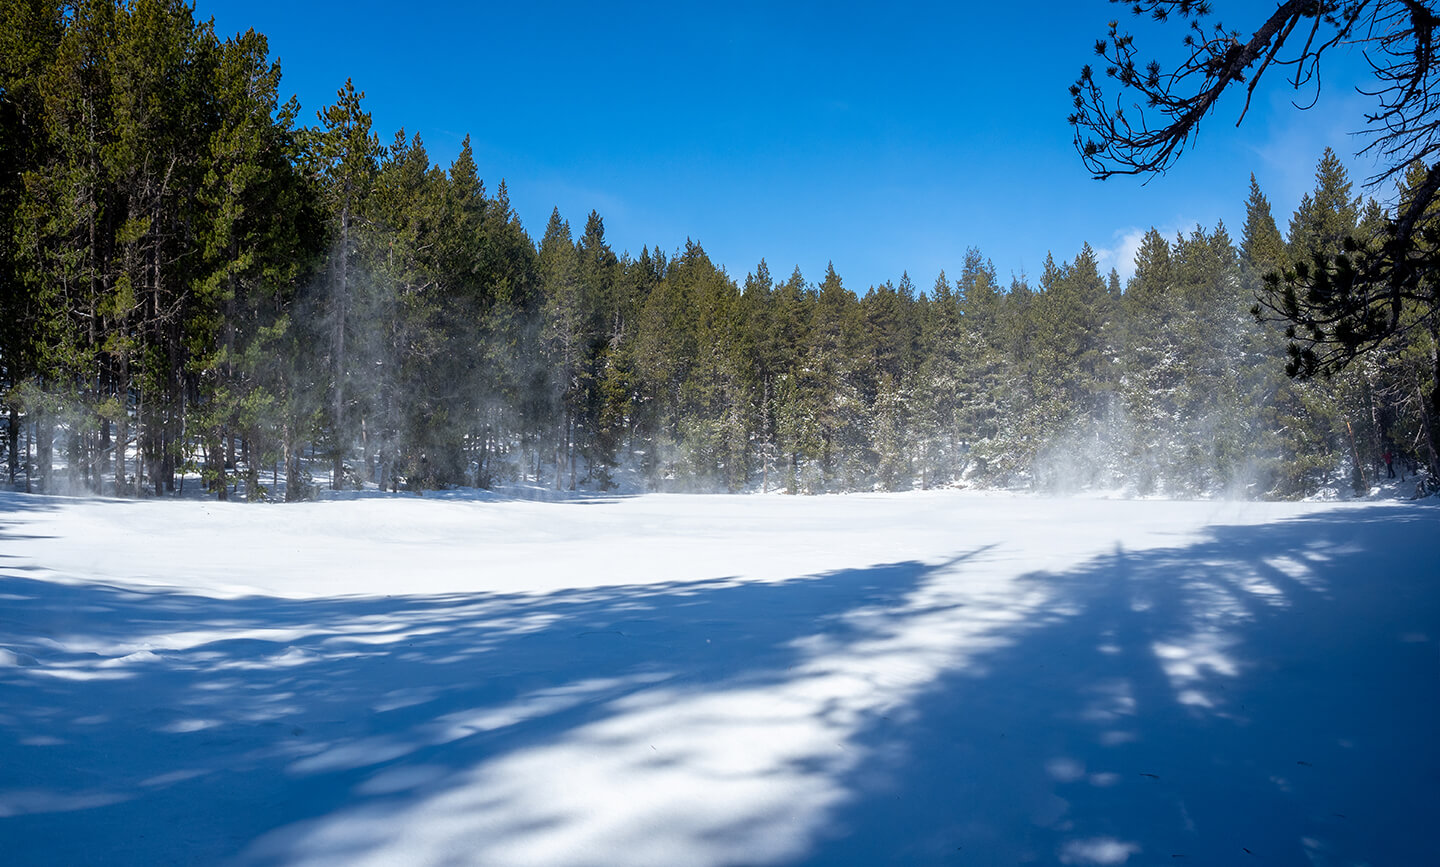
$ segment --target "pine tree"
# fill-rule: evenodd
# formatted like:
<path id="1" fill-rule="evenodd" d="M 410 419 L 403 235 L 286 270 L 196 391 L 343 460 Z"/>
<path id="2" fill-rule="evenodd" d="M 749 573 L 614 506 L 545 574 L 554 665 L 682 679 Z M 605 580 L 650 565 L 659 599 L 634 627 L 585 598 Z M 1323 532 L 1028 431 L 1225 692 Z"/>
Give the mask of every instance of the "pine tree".
<path id="1" fill-rule="evenodd" d="M 716 266 L 698 243 L 687 243 L 684 253 L 672 261 L 667 278 L 688 301 L 691 323 L 690 343 L 695 353 L 681 388 L 680 449 L 681 465 L 690 485 L 740 490 L 748 480 L 750 459 L 749 442 L 753 409 L 750 403 L 752 373 L 745 361 L 738 288 L 724 271 Z"/>
<path id="2" fill-rule="evenodd" d="M 76 7 L 36 85 L 44 104 L 44 155 L 26 175 L 16 219 L 23 234 L 25 303 L 31 328 L 35 328 L 34 356 L 17 355 L 16 362 L 33 377 L 28 393 L 27 422 L 36 451 L 35 473 L 25 472 L 27 491 L 35 475 L 42 489 L 49 483 L 51 434 L 58 397 L 74 384 L 96 381 L 98 393 L 110 388 L 127 395 L 133 382 L 127 365 L 136 354 L 136 328 L 115 328 L 117 318 L 129 318 L 136 303 L 129 280 L 121 280 L 115 250 L 117 229 L 124 216 L 107 154 L 114 149 L 117 133 L 113 112 L 111 69 L 114 53 L 116 11 L 110 3 L 92 3 Z M 120 414 L 116 493 L 135 490 L 122 483 L 126 455 L 125 416 Z M 111 375 L 124 384 L 106 381 L 107 354 L 117 361 Z"/>
<path id="3" fill-rule="evenodd" d="M 885 491 L 911 488 L 914 462 L 915 438 L 911 386 L 918 363 L 922 330 L 921 309 L 908 273 L 903 273 L 898 286 L 890 283 L 871 288 L 860 302 L 860 332 L 856 337 L 857 348 L 847 353 L 852 367 L 851 379 L 855 384 L 869 420 L 862 447 L 872 454 L 858 454 L 853 463 L 873 462 L 876 485 Z M 851 471 L 855 487 L 863 486 L 864 473 Z"/>
<path id="4" fill-rule="evenodd" d="M 1122 304 L 1125 348 L 1122 357 L 1121 389 L 1131 438 L 1126 457 L 1127 476 L 1140 494 L 1149 494 L 1161 487 L 1173 461 L 1172 422 L 1178 410 L 1175 399 L 1183 374 L 1183 360 L 1175 341 L 1181 326 L 1176 320 L 1185 313 L 1178 296 L 1170 245 L 1153 226 L 1144 235 L 1136 255 L 1134 273 L 1127 285 Z"/>
<path id="5" fill-rule="evenodd" d="M 550 430 L 543 370 L 539 363 L 541 338 L 541 296 L 537 249 L 510 204 L 506 182 L 502 180 L 485 208 L 478 248 L 478 278 L 485 310 L 478 325 L 480 353 L 475 361 L 485 378 L 483 439 L 488 443 L 482 455 L 480 484 L 487 484 L 505 476 L 538 475 L 538 444 L 541 433 Z"/>
<path id="6" fill-rule="evenodd" d="M 309 171 L 317 178 L 331 216 L 333 245 L 326 271 L 324 307 L 329 326 L 326 340 L 330 373 L 327 428 L 331 458 L 331 487 L 338 490 L 344 483 L 345 459 L 352 441 L 351 399 L 346 387 L 354 366 L 347 349 L 352 327 L 352 296 L 361 275 L 356 274 L 363 231 L 367 225 L 367 209 L 377 174 L 381 148 L 371 129 L 371 116 L 363 107 L 364 91 L 357 91 L 349 78 L 338 91 L 336 102 L 316 113 L 321 126 L 306 131 L 306 161 Z"/>
<path id="7" fill-rule="evenodd" d="M 549 384 L 550 418 L 553 432 L 550 437 L 555 469 L 554 486 L 558 490 L 562 487 L 564 475 L 568 469 L 571 489 L 576 486 L 578 415 L 587 373 L 584 350 L 592 336 L 589 332 L 590 317 L 580 280 L 578 260 L 569 224 L 562 219 L 557 208 L 553 210 L 540 244 L 538 263 L 544 301 L 544 317 L 543 350 L 551 379 Z"/>
<path id="8" fill-rule="evenodd" d="M 1276 432 L 1273 494 L 1280 496 L 1302 496 L 1312 494 L 1329 478 L 1347 451 L 1348 427 L 1339 395 L 1357 390 L 1357 384 L 1333 380 L 1275 381 L 1273 373 L 1264 390 L 1269 394 L 1263 428 Z M 1305 195 L 1291 219 L 1284 260 L 1277 263 L 1273 238 L 1265 224 L 1268 202 L 1262 209 L 1252 186 L 1252 212 L 1257 214 L 1257 230 L 1253 239 L 1247 231 L 1242 259 L 1253 264 L 1241 266 L 1251 281 L 1261 278 L 1255 290 L 1260 300 L 1253 311 L 1257 317 L 1271 292 L 1270 285 L 1295 269 L 1306 272 L 1340 249 L 1346 236 L 1355 233 L 1360 201 L 1350 195 L 1351 185 L 1342 163 L 1328 148 L 1317 164 L 1315 190 Z M 1274 350 L 1263 355 L 1276 367 L 1283 365 Z M 1360 465 L 1352 459 L 1351 473 L 1359 480 Z M 1297 373 L 1292 357 L 1287 372 Z"/>
<path id="9" fill-rule="evenodd" d="M 916 448 L 922 489 L 952 481 L 960 472 L 960 415 L 965 409 L 967 330 L 962 325 L 961 298 L 956 295 L 943 269 L 938 275 L 925 300 L 921 342 L 923 358 L 917 372 L 915 423 Z"/>
<path id="10" fill-rule="evenodd" d="M 1232 490 L 1246 474 L 1244 453 L 1251 444 L 1247 423 L 1239 411 L 1240 370 L 1238 364 L 1244 345 L 1246 303 L 1240 292 L 1239 258 L 1222 222 L 1209 234 L 1198 227 L 1189 237 L 1180 239 L 1173 252 L 1178 294 L 1186 312 L 1180 344 L 1184 374 L 1176 442 L 1180 445 L 1179 464 L 1173 472 L 1178 491 L 1208 493 Z"/>
<path id="11" fill-rule="evenodd" d="M 1287 249 L 1273 216 L 1270 205 L 1252 172 L 1246 206 L 1246 217 L 1240 249 L 1242 276 L 1246 282 L 1247 289 L 1258 292 L 1263 274 L 1279 269 L 1286 263 Z"/>
<path id="12" fill-rule="evenodd" d="M 195 286 L 199 309 L 191 321 L 187 342 L 198 349 L 192 366 L 201 371 L 195 427 L 205 430 L 205 480 L 221 499 L 226 496 L 226 467 L 235 465 L 235 441 L 241 439 L 251 456 L 244 470 L 248 498 L 261 498 L 259 467 L 280 457 L 284 432 L 276 426 L 286 385 L 260 371 L 274 371 L 272 363 L 260 360 L 286 307 L 294 301 L 298 279 L 308 270 L 318 251 L 320 221 L 312 192 L 294 167 L 294 103 L 278 105 L 279 65 L 269 61 L 265 37 L 250 31 L 220 45 L 213 89 L 218 123 L 210 138 L 210 157 L 197 200 L 206 216 L 200 235 L 205 260 Z"/>
<path id="13" fill-rule="evenodd" d="M 987 443 L 993 442 L 1000 432 L 1006 391 L 1013 389 L 1012 367 L 1007 364 L 1002 352 L 1007 311 L 1016 307 L 1015 300 L 1003 293 L 992 262 L 985 260 L 981 266 L 980 253 L 975 250 L 973 259 L 969 254 L 960 282 L 964 348 L 961 381 L 963 387 L 955 437 L 955 449 L 961 463 L 958 471 L 984 479 L 989 469 L 974 458 L 976 449 L 983 454 Z"/>
<path id="14" fill-rule="evenodd" d="M 1025 313 L 1032 350 L 1019 358 L 1028 377 L 1028 391 L 1034 400 L 1022 409 L 1018 420 L 1021 455 L 1032 456 L 1039 483 L 1050 488 L 1092 483 L 1114 469 L 1113 444 L 1105 440 L 1103 423 L 1114 387 L 1107 340 L 1112 331 L 1112 300 L 1092 249 L 1086 244 L 1073 262 L 1059 267 L 1048 254 L 1041 277 L 1041 290 Z"/>
<path id="15" fill-rule="evenodd" d="M 857 366 L 850 364 L 850 353 L 855 349 L 862 329 L 858 300 L 843 284 L 832 263 L 828 263 L 825 276 L 818 286 L 814 301 L 811 337 L 803 367 L 809 381 L 808 398 L 814 402 L 812 412 L 819 424 L 820 450 L 814 457 L 818 462 L 822 485 L 826 488 L 840 486 L 857 475 L 858 467 L 870 463 L 865 452 L 868 446 L 868 405 L 859 380 Z"/>
<path id="16" fill-rule="evenodd" d="M 40 293 L 46 282 L 38 274 L 42 264 L 22 240 L 37 237 L 25 214 L 26 177 L 34 178 L 52 157 L 46 132 L 43 78 L 55 61 L 63 31 L 60 4 L 35 0 L 6 0 L 0 3 L 0 312 L 0 403 L 6 420 L 5 454 L 9 482 L 14 486 L 21 471 L 19 451 L 24 386 L 41 373 L 47 346 L 55 339 L 51 326 L 53 319 L 47 308 L 52 301 Z"/>
<path id="17" fill-rule="evenodd" d="M 1327 147 L 1317 165 L 1315 190 L 1304 195 L 1290 222 L 1287 248 L 1292 262 L 1308 261 L 1318 254 L 1339 252 L 1343 239 L 1355 233 L 1360 211 L 1360 199 L 1351 195 L 1352 186 L 1345 168 L 1333 150 Z"/>
<path id="18" fill-rule="evenodd" d="M 431 162 L 420 136 L 407 138 L 404 129 L 397 132 L 379 165 L 367 204 L 367 219 L 358 253 L 361 278 L 352 282 L 350 316 L 354 326 L 348 349 L 351 377 L 348 388 L 362 458 L 356 473 L 360 482 L 374 475 L 394 488 L 401 478 L 410 488 L 433 488 L 462 483 L 469 479 L 466 438 L 475 404 L 469 381 L 465 334 L 472 307 L 450 263 L 465 255 L 454 249 L 462 243 L 450 234 L 451 180 Z"/>
<path id="19" fill-rule="evenodd" d="M 611 486 L 626 423 L 627 409 L 623 397 L 627 391 L 628 361 L 621 349 L 625 336 L 625 321 L 629 314 L 622 302 L 621 265 L 605 238 L 604 223 L 598 212 L 592 210 L 576 246 L 578 278 L 589 319 L 586 329 L 589 337 L 582 349 L 587 370 L 583 393 L 578 396 L 579 427 L 583 441 L 581 450 L 587 464 L 587 476 L 595 478 L 603 489 Z"/>
<path id="20" fill-rule="evenodd" d="M 752 273 L 747 273 L 739 301 L 739 327 L 742 338 L 741 352 L 750 358 L 751 390 L 748 400 L 752 409 L 750 426 L 755 433 L 754 456 L 760 475 L 760 489 L 763 494 L 770 490 L 772 477 L 777 470 L 780 455 L 777 428 L 778 384 L 788 369 L 785 364 L 786 350 L 778 329 L 778 298 L 767 262 L 762 258 Z"/>

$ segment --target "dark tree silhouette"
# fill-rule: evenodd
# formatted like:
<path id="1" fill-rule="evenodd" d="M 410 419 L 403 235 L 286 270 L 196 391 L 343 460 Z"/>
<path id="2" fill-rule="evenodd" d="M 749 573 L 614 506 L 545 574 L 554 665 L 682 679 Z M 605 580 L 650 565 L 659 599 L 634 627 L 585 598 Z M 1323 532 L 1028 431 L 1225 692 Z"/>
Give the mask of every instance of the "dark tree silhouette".
<path id="1" fill-rule="evenodd" d="M 1243 120 L 1260 80 L 1277 68 L 1285 69 L 1288 87 L 1318 96 L 1322 60 L 1334 49 L 1362 50 L 1374 74 L 1373 88 L 1361 91 L 1377 99 L 1375 110 L 1364 114 L 1362 131 L 1370 139 L 1361 152 L 1375 157 L 1382 167 L 1369 185 L 1400 181 L 1397 204 L 1377 232 L 1343 239 L 1268 277 L 1254 309 L 1256 317 L 1286 322 L 1291 376 L 1332 375 L 1374 350 L 1428 340 L 1429 392 L 1424 398 L 1432 472 L 1440 473 L 1440 262 L 1440 82 L 1436 38 L 1440 23 L 1432 2 L 1410 0 L 1290 0 L 1277 6 L 1247 38 L 1215 21 L 1210 3 L 1191 0 L 1147 0 L 1127 3 L 1134 15 L 1186 22 L 1182 59 L 1172 68 L 1140 60 L 1133 36 L 1111 21 L 1107 38 L 1096 41 L 1095 51 L 1105 64 L 1103 77 L 1087 64 L 1071 88 L 1076 149 L 1095 178 L 1166 172 L 1192 143 L 1200 125 L 1227 91 L 1242 91 L 1246 97 L 1237 125 Z M 1107 80 L 1119 86 L 1113 99 L 1101 86 Z"/>

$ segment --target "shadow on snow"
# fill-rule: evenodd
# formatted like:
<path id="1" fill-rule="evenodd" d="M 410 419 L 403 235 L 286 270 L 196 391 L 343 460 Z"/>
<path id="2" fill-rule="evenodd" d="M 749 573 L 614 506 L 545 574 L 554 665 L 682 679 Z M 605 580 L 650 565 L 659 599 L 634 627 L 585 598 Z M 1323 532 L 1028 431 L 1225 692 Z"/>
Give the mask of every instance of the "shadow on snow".
<path id="1" fill-rule="evenodd" d="M 854 739 L 875 760 L 849 782 L 857 797 L 833 818 L 838 840 L 806 853 L 813 863 L 1312 864 L 1421 864 L 1433 859 L 1436 843 L 1428 830 L 1440 815 L 1440 754 L 1435 735 L 1440 708 L 1440 576 L 1434 551 L 1440 515 L 1424 507 L 1352 509 L 1255 527 L 1212 527 L 1207 540 L 1181 549 L 1121 551 L 1061 574 L 1033 574 L 1022 579 L 1047 588 L 1051 617 L 970 669 L 949 670 L 912 704 L 906 724 L 873 725 Z"/>
<path id="2" fill-rule="evenodd" d="M 1431 855 L 1440 759 L 1434 739 L 1440 666 L 1433 509 L 1372 506 L 1254 527 L 1220 527 L 1190 547 L 1114 553 L 1063 573 L 1024 575 L 1011 593 L 1031 606 L 968 600 L 965 577 L 988 553 L 971 550 L 944 564 L 896 563 L 766 583 L 731 580 L 570 590 L 538 596 L 489 594 L 313 600 L 237 599 L 40 580 L 0 564 L 0 698 L 0 830 L 9 863 L 351 863 L 405 850 L 386 820 L 406 816 L 432 831 L 495 814 L 417 861 L 593 863 L 1181 863 L 1424 863 Z M 950 620 L 976 640 L 959 649 L 943 644 Z M 619 853 L 565 847 L 625 845 Z"/>

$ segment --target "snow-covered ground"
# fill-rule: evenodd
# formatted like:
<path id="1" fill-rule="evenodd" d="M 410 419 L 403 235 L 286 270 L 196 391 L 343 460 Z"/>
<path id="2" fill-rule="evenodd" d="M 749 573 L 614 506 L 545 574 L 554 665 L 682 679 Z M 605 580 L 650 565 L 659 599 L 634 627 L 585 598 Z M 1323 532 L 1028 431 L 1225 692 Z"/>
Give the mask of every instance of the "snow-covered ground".
<path id="1" fill-rule="evenodd" d="M 295 505 L 67 500 L 0 493 L 0 860 L 7 864 L 599 865 L 846 864 L 1226 864 L 1409 865 L 1434 863 L 1440 806 L 1440 512 L 1433 503 L 1283 504 L 1078 500 L 940 492 L 815 498 L 694 496 L 582 497 L 552 503 L 482 494 L 364 496 Z"/>

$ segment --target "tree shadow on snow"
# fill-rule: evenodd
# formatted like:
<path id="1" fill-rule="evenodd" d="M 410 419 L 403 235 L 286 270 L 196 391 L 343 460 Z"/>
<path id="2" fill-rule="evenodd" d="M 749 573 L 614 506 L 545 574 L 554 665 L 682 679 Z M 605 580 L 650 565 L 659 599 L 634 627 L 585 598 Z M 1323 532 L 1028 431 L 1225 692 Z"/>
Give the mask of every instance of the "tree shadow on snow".
<path id="1" fill-rule="evenodd" d="M 1432 556 L 1437 516 L 1427 508 L 1369 507 L 1254 527 L 1220 527 L 1192 546 L 1114 553 L 1060 574 L 1028 574 L 1010 594 L 1033 605 L 965 597 L 967 572 L 990 552 L 969 551 L 944 564 L 903 562 L 768 583 L 732 580 L 575 589 L 542 595 L 460 594 L 431 597 L 221 600 L 169 592 L 37 580 L 0 563 L 0 716 L 0 832 L 9 864 L 379 863 L 405 852 L 417 863 L 1232 864 L 1425 863 L 1440 767 L 1434 742 L 1440 624 Z"/>
<path id="2" fill-rule="evenodd" d="M 239 856 L 248 863 L 290 863 L 320 854 L 343 864 L 365 852 L 365 839 L 300 843 L 282 831 L 344 811 L 383 817 L 435 798 L 487 763 L 538 745 L 562 742 L 575 731 L 622 714 L 616 708 L 649 694 L 703 695 L 716 690 L 783 690 L 788 671 L 805 655 L 796 643 L 819 634 L 843 646 L 861 630 L 844 619 L 852 609 L 889 609 L 940 567 L 904 562 L 762 584 L 731 579 L 571 590 L 542 595 L 466 594 L 418 597 L 287 600 L 263 597 L 222 600 L 159 590 L 37 580 L 0 562 L 0 831 L 8 864 L 109 864 L 214 863 Z"/>
<path id="3" fill-rule="evenodd" d="M 848 780 L 852 799 L 831 821 L 829 839 L 798 861 L 828 864 L 1421 864 L 1434 858 L 1440 764 L 1435 735 L 1440 715 L 1440 594 L 1434 548 L 1440 518 L 1432 508 L 1369 508 L 1337 511 L 1265 526 L 1213 527 L 1205 541 L 1181 548 L 1114 553 L 1069 572 L 1025 576 L 1048 594 L 1051 616 L 974 667 L 951 670 L 911 706 L 907 724 L 874 725 L 855 739 L 873 758 Z"/>

